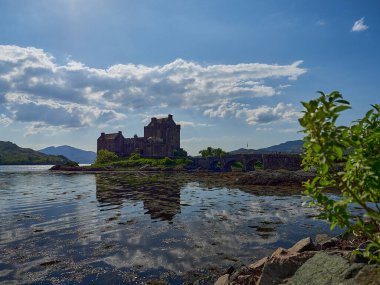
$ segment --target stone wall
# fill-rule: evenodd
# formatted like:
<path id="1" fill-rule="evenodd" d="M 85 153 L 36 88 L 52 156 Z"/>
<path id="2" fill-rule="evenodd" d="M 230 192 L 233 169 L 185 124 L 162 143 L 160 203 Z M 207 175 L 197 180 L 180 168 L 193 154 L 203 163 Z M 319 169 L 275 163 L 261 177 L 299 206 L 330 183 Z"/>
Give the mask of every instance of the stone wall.
<path id="1" fill-rule="evenodd" d="M 266 169 L 276 170 L 280 169 L 295 170 L 300 170 L 301 168 L 301 164 L 302 160 L 300 155 L 296 154 L 263 154 L 263 168 Z"/>
<path id="2" fill-rule="evenodd" d="M 231 166 L 233 162 L 241 162 L 243 166 L 243 170 L 246 171 L 254 170 L 253 163 L 256 161 L 261 161 L 264 169 L 275 170 L 281 169 L 292 170 L 301 170 L 301 156 L 297 154 L 252 154 L 250 155 L 239 155 L 225 156 L 221 158 L 214 157 L 200 158 L 192 158 L 194 167 L 204 169 L 210 170 L 214 170 L 218 161 L 223 166 L 222 169 L 224 171 L 231 171 Z"/>
<path id="3" fill-rule="evenodd" d="M 99 152 L 99 150 L 107 150 L 115 153 L 119 156 L 123 155 L 125 151 L 124 146 L 124 141 L 125 139 L 121 132 L 117 133 L 119 134 L 115 134 L 113 139 L 107 139 L 107 135 L 103 132 L 97 141 L 97 152 Z"/>

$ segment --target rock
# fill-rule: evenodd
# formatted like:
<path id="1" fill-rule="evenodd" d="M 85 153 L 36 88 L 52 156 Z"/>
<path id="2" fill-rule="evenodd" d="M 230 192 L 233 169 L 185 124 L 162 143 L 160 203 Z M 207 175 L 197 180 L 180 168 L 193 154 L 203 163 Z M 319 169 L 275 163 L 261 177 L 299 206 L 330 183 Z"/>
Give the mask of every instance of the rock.
<path id="1" fill-rule="evenodd" d="M 347 270 L 343 272 L 343 275 L 345 279 L 349 279 L 355 277 L 359 271 L 363 268 L 364 264 L 356 263 L 352 263 Z"/>
<path id="2" fill-rule="evenodd" d="M 141 171 L 160 171 L 160 168 L 159 167 L 155 167 L 148 165 L 144 165 L 138 169 Z"/>
<path id="3" fill-rule="evenodd" d="M 317 234 L 315 238 L 315 243 L 318 244 L 316 245 L 321 244 L 331 239 L 331 237 L 327 234 Z"/>
<path id="4" fill-rule="evenodd" d="M 348 269 L 350 268 L 349 262 L 344 258 L 338 255 L 334 254 L 329 254 L 325 252 L 319 252 L 304 263 L 288 281 L 287 285 L 302 285 L 306 284 L 311 285 L 337 285 L 341 283 L 346 280 L 348 280 L 344 277 L 349 275 Z"/>
<path id="5" fill-rule="evenodd" d="M 229 275 L 230 274 L 226 274 L 224 275 L 223 275 L 220 277 L 218 279 L 214 284 L 215 285 L 228 285 Z"/>
<path id="6" fill-rule="evenodd" d="M 298 252 L 311 251 L 315 250 L 315 247 L 310 237 L 308 237 L 299 241 L 294 245 L 290 248 L 289 247 L 289 251 L 294 252 Z"/>
<path id="7" fill-rule="evenodd" d="M 336 238 L 332 238 L 330 239 L 325 241 L 318 245 L 318 248 L 319 250 L 323 250 L 328 249 L 333 247 L 337 245 L 338 239 Z"/>
<path id="8" fill-rule="evenodd" d="M 239 285 L 242 284 L 255 284 L 257 279 L 256 280 L 255 276 L 251 275 L 241 275 L 237 277 L 237 282 Z"/>
<path id="9" fill-rule="evenodd" d="M 348 261 L 349 259 L 350 263 L 368 263 L 369 259 L 366 257 L 365 257 L 361 254 L 353 252 L 350 252 L 349 256 L 348 257 Z"/>
<path id="10" fill-rule="evenodd" d="M 293 275 L 302 264 L 307 260 L 313 256 L 317 252 L 295 252 L 287 250 L 282 248 L 278 248 L 271 256 L 268 260 L 264 265 L 262 272 L 257 284 L 262 285 L 270 285 L 279 284 L 283 282 L 283 280 Z"/>
<path id="11" fill-rule="evenodd" d="M 226 274 L 232 274 L 235 270 L 234 266 L 230 266 L 225 273 Z"/>
<path id="12" fill-rule="evenodd" d="M 375 265 L 366 265 L 362 267 L 362 268 L 352 280 L 349 280 L 345 283 L 342 284 L 346 285 L 354 284 L 357 285 L 380 285 L 380 272 L 378 269 Z"/>
<path id="13" fill-rule="evenodd" d="M 265 257 L 261 259 L 252 264 L 248 265 L 248 269 L 249 268 L 253 270 L 260 269 L 264 266 L 265 262 L 267 262 L 269 258 L 267 257 Z"/>
<path id="14" fill-rule="evenodd" d="M 247 275 L 251 273 L 251 271 L 248 267 L 244 266 L 242 266 L 238 268 L 230 275 L 230 281 L 238 281 L 236 280 L 240 277 L 239 276 L 243 275 Z"/>

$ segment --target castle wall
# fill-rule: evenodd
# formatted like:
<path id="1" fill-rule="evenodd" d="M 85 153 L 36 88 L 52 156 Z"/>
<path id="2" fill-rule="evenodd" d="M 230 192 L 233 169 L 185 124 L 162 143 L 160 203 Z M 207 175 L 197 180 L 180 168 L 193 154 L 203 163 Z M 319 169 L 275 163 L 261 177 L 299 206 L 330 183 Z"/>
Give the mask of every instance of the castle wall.
<path id="1" fill-rule="evenodd" d="M 113 152 L 119 156 L 123 156 L 124 154 L 124 137 L 121 135 L 116 136 L 116 138 L 112 140 L 106 138 L 106 136 L 102 134 L 98 139 L 97 142 L 97 152 L 99 153 L 100 150 L 107 150 Z"/>
<path id="2" fill-rule="evenodd" d="M 146 142 L 145 138 L 140 137 L 136 137 L 134 138 L 126 138 L 125 141 L 125 145 L 124 147 L 125 151 L 125 155 L 123 156 L 129 156 L 134 153 L 138 153 L 139 154 L 144 155 L 145 150 Z"/>
<path id="3" fill-rule="evenodd" d="M 114 152 L 120 156 L 129 156 L 134 153 L 139 153 L 140 155 L 153 157 L 158 156 L 158 157 L 173 156 L 174 149 L 180 148 L 180 125 L 176 125 L 171 114 L 166 118 L 158 119 L 152 118 L 150 123 L 144 127 L 144 137 L 124 138 L 121 133 L 117 134 L 102 134 L 98 139 L 98 151 L 101 149 L 105 149 Z"/>

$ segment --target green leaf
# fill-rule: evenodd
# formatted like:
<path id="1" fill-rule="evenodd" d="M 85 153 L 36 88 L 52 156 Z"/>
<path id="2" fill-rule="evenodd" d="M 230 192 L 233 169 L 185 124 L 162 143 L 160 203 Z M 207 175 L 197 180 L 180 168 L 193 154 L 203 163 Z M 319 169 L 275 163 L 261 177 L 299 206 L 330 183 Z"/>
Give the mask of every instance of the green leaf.
<path id="1" fill-rule="evenodd" d="M 342 106 L 338 106 L 334 108 L 334 111 L 338 113 L 339 112 L 341 112 L 348 109 L 352 109 L 350 108 L 352 107 L 348 106 L 340 105 Z"/>

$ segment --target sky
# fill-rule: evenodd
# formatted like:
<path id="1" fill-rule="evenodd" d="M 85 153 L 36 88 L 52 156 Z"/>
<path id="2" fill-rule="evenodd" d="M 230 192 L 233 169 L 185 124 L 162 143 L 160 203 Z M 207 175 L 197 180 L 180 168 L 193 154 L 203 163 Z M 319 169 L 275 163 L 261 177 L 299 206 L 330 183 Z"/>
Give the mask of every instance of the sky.
<path id="1" fill-rule="evenodd" d="M 181 125 L 181 146 L 192 155 L 209 146 L 222 148 L 229 151 L 241 148 L 260 148 L 302 138 L 298 121 L 303 109 L 300 102 L 314 99 L 319 91 L 330 92 L 338 89 L 352 105 L 352 109 L 342 116 L 340 123 L 347 124 L 363 116 L 372 104 L 380 103 L 380 1 L 359 1 L 341 0 L 329 1 L 265 0 L 260 1 L 224 0 L 43 0 L 0 0 L 0 140 L 13 142 L 23 147 L 29 147 L 37 150 L 49 146 L 69 145 L 88 150 L 96 151 L 96 140 L 102 132 L 110 133 L 122 130 L 124 137 L 143 136 L 143 127 L 154 117 L 164 117 L 172 113 L 175 121 Z"/>

